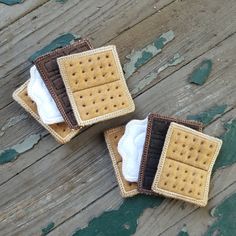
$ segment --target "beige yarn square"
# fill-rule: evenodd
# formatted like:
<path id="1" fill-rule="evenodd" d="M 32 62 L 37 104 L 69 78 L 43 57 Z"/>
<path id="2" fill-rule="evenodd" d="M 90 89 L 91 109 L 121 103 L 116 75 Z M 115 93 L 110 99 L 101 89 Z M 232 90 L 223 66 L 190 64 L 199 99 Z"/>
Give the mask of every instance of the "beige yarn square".
<path id="1" fill-rule="evenodd" d="M 182 125 L 172 122 L 168 130 L 160 160 L 153 184 L 152 189 L 154 192 L 193 203 L 202 206 L 206 206 L 208 199 L 209 185 L 212 169 L 220 150 L 222 144 L 221 140 L 207 135 Z"/>
<path id="2" fill-rule="evenodd" d="M 125 180 L 122 173 L 122 159 L 118 152 L 117 148 L 119 140 L 123 136 L 125 129 L 126 128 L 122 126 L 122 127 L 113 128 L 108 130 L 104 132 L 106 142 L 111 158 L 115 173 L 118 183 L 122 197 L 130 197 L 135 195 L 138 194 L 137 185 L 137 183 L 132 183 Z"/>
<path id="3" fill-rule="evenodd" d="M 37 111 L 37 107 L 35 103 L 31 100 L 27 93 L 27 85 L 30 81 L 26 81 L 23 85 L 21 85 L 18 89 L 14 91 L 13 95 L 13 99 L 17 102 L 28 112 L 47 130 L 49 131 L 49 132 L 58 142 L 63 143 L 69 142 L 73 137 L 79 133 L 79 129 L 77 130 L 71 130 L 65 122 L 49 125 L 43 123 L 40 118 Z"/>
<path id="4" fill-rule="evenodd" d="M 65 56 L 57 59 L 61 74 L 78 124 L 82 126 L 91 124 L 123 115 L 134 111 L 135 106 L 127 87 L 119 60 L 115 46 L 108 46 L 76 54 Z"/>

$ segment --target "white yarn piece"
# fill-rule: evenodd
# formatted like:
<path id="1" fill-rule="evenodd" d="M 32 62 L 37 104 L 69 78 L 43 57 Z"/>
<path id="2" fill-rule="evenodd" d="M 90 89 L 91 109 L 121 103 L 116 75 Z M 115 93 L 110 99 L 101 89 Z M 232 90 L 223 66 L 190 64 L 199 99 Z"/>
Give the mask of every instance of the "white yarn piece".
<path id="1" fill-rule="evenodd" d="M 31 67 L 30 72 L 30 80 L 27 87 L 27 91 L 30 98 L 36 103 L 39 116 L 43 123 L 48 124 L 53 124 L 63 122 L 64 120 L 59 110 L 56 105 L 56 104 L 48 90 L 37 69 L 35 65 Z"/>
<path id="2" fill-rule="evenodd" d="M 148 119 L 147 118 L 143 120 L 132 120 L 126 125 L 124 134 L 121 138 L 118 143 L 118 151 L 122 158 L 122 172 L 125 179 L 130 182 L 137 182 L 140 168 L 141 161 L 144 145 L 146 134 L 147 127 L 147 123 Z"/>

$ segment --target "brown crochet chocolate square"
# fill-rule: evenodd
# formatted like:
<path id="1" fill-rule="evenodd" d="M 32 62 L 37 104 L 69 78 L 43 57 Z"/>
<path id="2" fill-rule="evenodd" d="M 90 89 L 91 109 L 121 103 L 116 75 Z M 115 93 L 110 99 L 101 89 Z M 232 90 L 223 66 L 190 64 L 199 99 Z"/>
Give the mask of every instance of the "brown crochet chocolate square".
<path id="1" fill-rule="evenodd" d="M 53 98 L 65 121 L 71 129 L 76 129 L 79 127 L 75 118 L 66 90 L 65 86 L 60 74 L 59 68 L 57 62 L 57 58 L 68 55 L 85 51 L 92 49 L 92 47 L 89 41 L 85 39 L 80 40 L 70 45 L 63 47 L 39 57 L 35 60 L 35 64 L 37 68 Z"/>
<path id="2" fill-rule="evenodd" d="M 185 125 L 198 131 L 202 131 L 203 124 L 199 122 L 179 119 L 171 117 L 159 115 L 160 114 L 150 114 L 148 118 L 148 124 L 146 137 L 144 147 L 139 176 L 138 187 L 139 192 L 149 194 L 154 194 L 151 188 L 155 175 L 161 154 L 167 132 L 171 122 L 175 121 L 174 122 Z"/>
<path id="3" fill-rule="evenodd" d="M 63 143 L 69 142 L 73 137 L 79 133 L 79 130 L 73 130 L 65 123 L 66 122 L 49 125 L 43 123 L 40 118 L 37 111 L 37 107 L 35 103 L 31 100 L 27 93 L 27 85 L 29 81 L 27 81 L 22 85 L 19 88 L 13 92 L 13 99 L 17 102 L 28 112 L 32 115 L 34 119 L 38 121 L 43 127 L 51 133 L 51 134 L 58 142 Z"/>
<path id="4" fill-rule="evenodd" d="M 125 180 L 122 173 L 122 159 L 118 152 L 117 148 L 119 140 L 123 136 L 125 129 L 126 128 L 123 126 L 111 129 L 110 129 L 104 132 L 106 142 L 110 155 L 114 169 L 115 173 L 117 179 L 121 194 L 122 197 L 130 197 L 135 195 L 138 194 L 137 187 L 137 183 L 132 183 Z"/>
<path id="5" fill-rule="evenodd" d="M 115 46 L 108 46 L 88 51 L 59 58 L 57 60 L 60 70 L 75 117 L 80 126 L 90 125 L 102 121 L 120 116 L 134 111 L 135 107 L 127 86 L 126 83 Z"/>
<path id="6" fill-rule="evenodd" d="M 156 174 L 152 186 L 152 190 L 157 193 L 165 196 L 182 200 L 201 206 L 206 206 L 208 199 L 209 186 L 212 169 L 220 150 L 222 144 L 221 140 L 207 135 L 182 125 L 172 122 L 168 130 Z"/>

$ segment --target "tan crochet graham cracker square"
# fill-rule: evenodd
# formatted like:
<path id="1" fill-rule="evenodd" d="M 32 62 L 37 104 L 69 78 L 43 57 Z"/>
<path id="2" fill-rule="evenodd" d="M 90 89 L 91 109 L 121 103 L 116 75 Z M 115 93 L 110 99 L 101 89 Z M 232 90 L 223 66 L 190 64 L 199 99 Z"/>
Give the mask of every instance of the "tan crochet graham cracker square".
<path id="1" fill-rule="evenodd" d="M 104 135 L 111 158 L 115 173 L 118 183 L 122 197 L 130 197 L 138 194 L 137 185 L 137 183 L 132 183 L 125 180 L 122 173 L 122 159 L 118 152 L 117 148 L 119 140 L 123 136 L 125 129 L 125 127 L 121 126 L 123 127 L 119 127 L 105 131 Z"/>
<path id="2" fill-rule="evenodd" d="M 123 115 L 134 111 L 135 107 L 131 96 L 128 90 L 124 77 L 115 46 L 107 46 L 104 47 L 88 51 L 59 58 L 57 60 L 64 83 L 78 124 L 82 126 L 91 124 Z"/>
<path id="3" fill-rule="evenodd" d="M 37 111 L 37 107 L 35 103 L 31 100 L 27 93 L 27 85 L 29 81 L 27 81 L 22 85 L 19 88 L 13 92 L 13 99 L 17 102 L 28 112 L 47 130 L 51 133 L 51 134 L 58 142 L 63 143 L 69 142 L 75 135 L 79 133 L 79 129 L 77 130 L 71 130 L 65 122 L 49 125 L 43 123 L 40 118 Z"/>
<path id="4" fill-rule="evenodd" d="M 172 122 L 168 130 L 167 134 L 157 171 L 153 182 L 152 189 L 155 192 L 167 196 L 183 200 L 201 206 L 205 206 L 208 200 L 208 196 L 210 179 L 213 166 L 218 155 L 222 144 L 221 140 L 207 135 L 179 124 Z"/>

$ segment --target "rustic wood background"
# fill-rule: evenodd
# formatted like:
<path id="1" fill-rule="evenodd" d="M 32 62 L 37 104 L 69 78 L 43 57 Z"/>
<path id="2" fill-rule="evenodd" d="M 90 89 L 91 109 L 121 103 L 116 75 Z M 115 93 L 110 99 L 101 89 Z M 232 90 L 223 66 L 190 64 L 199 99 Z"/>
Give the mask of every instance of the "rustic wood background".
<path id="1" fill-rule="evenodd" d="M 10 6 L 0 3 L 0 129 L 0 235 L 88 235 L 166 235 L 236 235 L 236 164 L 236 76 L 236 0 L 144 0 L 70 0 L 66 1 L 46 0 L 26 0 L 22 3 Z M 174 39 L 167 38 L 167 43 L 157 55 L 153 55 L 147 63 L 143 62 L 141 66 L 128 71 L 127 82 L 136 104 L 136 110 L 134 114 L 110 121 L 97 124 L 87 129 L 66 145 L 60 145 L 12 99 L 12 93 L 20 85 L 29 78 L 29 69 L 31 65 L 27 58 L 62 34 L 71 33 L 90 38 L 95 48 L 104 45 L 115 44 L 123 65 L 129 63 L 129 55 L 133 60 L 139 51 L 167 32 L 171 33 Z M 211 182 L 210 200 L 206 208 L 200 208 L 175 200 L 143 196 L 124 201 L 120 196 L 113 170 L 103 136 L 104 130 L 128 121 L 132 117 L 143 118 L 151 112 L 155 112 L 185 118 L 189 115 L 209 116 L 204 133 L 223 138 L 225 146 Z M 188 78 L 192 72 L 204 59 L 211 60 L 213 64 L 212 72 L 205 84 L 200 86 L 188 82 Z M 14 157 L 10 162 L 7 157 L 17 151 Z M 228 123 L 228 131 L 224 125 Z"/>

